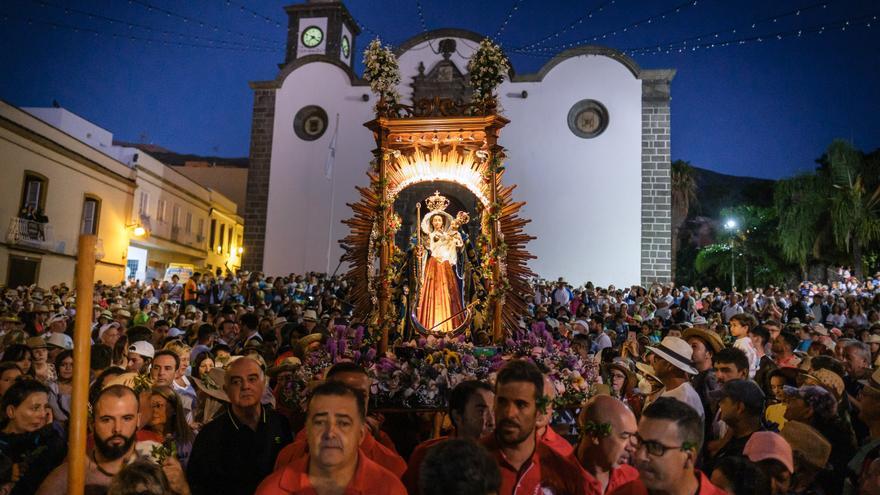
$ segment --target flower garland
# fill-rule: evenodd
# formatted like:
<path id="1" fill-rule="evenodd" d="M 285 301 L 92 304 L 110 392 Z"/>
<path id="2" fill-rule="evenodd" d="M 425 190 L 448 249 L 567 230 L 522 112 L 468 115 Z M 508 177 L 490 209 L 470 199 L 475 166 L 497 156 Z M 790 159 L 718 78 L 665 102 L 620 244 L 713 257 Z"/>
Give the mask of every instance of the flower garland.
<path id="1" fill-rule="evenodd" d="M 380 105 L 392 106 L 398 103 L 400 98 L 396 85 L 400 83 L 400 73 L 397 60 L 390 46 L 383 46 L 380 39 L 375 38 L 368 46 L 364 53 L 363 63 L 365 67 L 364 79 L 370 83 L 371 90 L 380 97 L 375 109 L 379 110 Z"/>
<path id="2" fill-rule="evenodd" d="M 485 104 L 495 100 L 494 91 L 508 73 L 510 69 L 509 62 L 499 46 L 488 39 L 484 39 L 468 62 L 467 68 L 471 86 L 473 90 L 473 102 L 479 104 Z"/>

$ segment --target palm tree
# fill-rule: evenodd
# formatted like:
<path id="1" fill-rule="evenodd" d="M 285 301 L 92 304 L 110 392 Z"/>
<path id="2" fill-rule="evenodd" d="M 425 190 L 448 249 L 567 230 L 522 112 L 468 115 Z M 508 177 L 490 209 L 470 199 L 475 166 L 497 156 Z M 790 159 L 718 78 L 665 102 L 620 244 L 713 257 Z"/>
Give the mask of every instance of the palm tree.
<path id="1" fill-rule="evenodd" d="M 671 236 L 672 279 L 675 280 L 675 272 L 680 232 L 689 214 L 691 206 L 697 203 L 695 175 L 693 168 L 688 161 L 676 160 L 671 165 L 672 238 Z"/>
<path id="2" fill-rule="evenodd" d="M 864 155 L 847 142 L 836 139 L 829 147 L 820 161 L 822 165 L 817 173 L 800 175 L 790 179 L 779 181 L 774 194 L 775 205 L 779 216 L 779 236 L 784 256 L 790 261 L 798 263 L 805 274 L 810 259 L 818 259 L 832 248 L 840 249 L 851 255 L 856 278 L 863 279 L 863 249 L 872 242 L 880 239 L 880 177 L 876 163 L 865 159 Z"/>

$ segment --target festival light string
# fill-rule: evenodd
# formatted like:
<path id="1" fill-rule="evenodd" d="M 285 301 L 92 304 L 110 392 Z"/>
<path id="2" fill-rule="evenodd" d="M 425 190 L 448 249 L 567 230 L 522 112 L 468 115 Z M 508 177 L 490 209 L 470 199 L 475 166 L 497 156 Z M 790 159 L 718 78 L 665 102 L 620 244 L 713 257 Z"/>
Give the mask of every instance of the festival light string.
<path id="1" fill-rule="evenodd" d="M 167 36 L 171 35 L 208 43 L 228 44 L 245 48 L 255 48 L 255 47 L 275 50 L 275 48 L 263 45 L 251 45 L 238 41 L 232 41 L 201 36 L 183 32 L 156 28 L 146 25 L 112 17 L 93 12 L 57 4 L 43 0 L 30 0 L 30 1 L 43 7 L 49 7 L 62 10 L 67 14 L 73 13 L 85 16 L 91 19 L 104 21 L 112 25 L 119 25 L 130 29 L 135 28 L 141 29 L 154 34 Z"/>
<path id="2" fill-rule="evenodd" d="M 775 24 L 779 21 L 791 17 L 798 17 L 804 12 L 819 9 L 823 10 L 827 8 L 828 2 L 820 2 L 814 4 L 786 12 L 753 20 L 748 26 L 728 28 L 717 31 L 705 33 L 669 43 L 653 45 L 649 48 L 665 47 L 670 48 L 674 48 L 680 45 L 686 45 L 692 41 L 700 42 L 706 39 L 717 40 L 723 35 L 734 35 L 756 29 L 760 25 L 769 21 Z"/>
<path id="3" fill-rule="evenodd" d="M 278 50 L 259 47 L 235 46 L 222 46 L 210 44 L 194 43 L 183 42 L 172 40 L 147 37 L 138 35 L 102 32 L 95 29 L 78 26 L 69 24 L 26 17 L 21 17 L 5 13 L 0 13 L 0 19 L 5 21 L 9 20 L 21 22 L 25 23 L 29 25 L 37 24 L 49 26 L 55 29 L 61 29 L 68 30 L 79 33 L 87 33 L 92 34 L 96 37 L 101 36 L 117 40 L 121 39 L 144 42 L 148 44 L 169 45 L 184 47 L 202 48 L 244 52 L 251 52 L 274 53 Z"/>
<path id="4" fill-rule="evenodd" d="M 241 3 L 237 2 L 233 0 L 225 0 L 224 4 L 228 7 L 238 7 L 239 12 L 244 13 L 251 14 L 252 17 L 261 19 L 277 27 L 281 28 L 282 26 L 280 22 L 272 18 L 255 11 L 247 6 Z"/>
<path id="5" fill-rule="evenodd" d="M 698 6 L 699 0 L 688 0 L 671 8 L 649 17 L 643 18 L 635 22 L 605 32 L 601 34 L 566 43 L 538 48 L 532 49 L 518 49 L 518 52 L 554 52 L 581 45 L 615 36 L 638 28 L 644 25 L 652 24 L 656 21 L 663 20 L 684 10 Z"/>
<path id="6" fill-rule="evenodd" d="M 497 30 L 493 38 L 496 42 L 500 42 L 500 38 L 512 18 L 518 11 L 521 0 L 514 0 L 512 7 L 508 12 L 504 20 Z"/>
<path id="7" fill-rule="evenodd" d="M 807 35 L 820 35 L 843 32 L 863 26 L 867 29 L 873 28 L 880 20 L 880 13 L 875 13 L 818 24 L 808 27 L 768 33 L 760 35 L 751 35 L 733 39 L 721 40 L 696 44 L 685 45 L 682 39 L 678 42 L 660 44 L 652 46 L 621 49 L 621 52 L 631 56 L 640 55 L 650 55 L 694 52 L 701 49 L 709 49 L 733 46 L 740 46 L 748 44 L 801 38 Z M 518 51 L 518 55 L 547 59 L 556 56 L 557 54 L 527 52 Z"/>
<path id="8" fill-rule="evenodd" d="M 744 45 L 750 43 L 762 43 L 766 41 L 777 41 L 785 39 L 798 38 L 811 34 L 818 35 L 834 32 L 844 32 L 850 29 L 863 26 L 869 30 L 877 23 L 879 14 L 869 14 L 858 17 L 833 21 L 802 28 L 761 35 L 753 35 L 736 39 L 723 40 L 698 44 L 669 46 L 665 44 L 652 47 L 644 47 L 623 50 L 626 54 L 636 55 L 667 54 L 674 52 L 680 53 L 689 52 L 694 52 L 701 49 L 710 49 L 735 45 Z"/>
<path id="9" fill-rule="evenodd" d="M 150 11 L 155 11 L 164 14 L 168 17 L 176 18 L 187 24 L 196 24 L 202 27 L 207 27 L 217 31 L 222 31 L 234 35 L 249 38 L 253 41 L 260 41 L 272 44 L 276 44 L 280 41 L 260 37 L 239 31 L 231 30 L 210 22 L 198 19 L 174 12 L 164 8 L 156 6 L 144 0 L 128 0 L 129 4 L 136 4 Z"/>
<path id="10" fill-rule="evenodd" d="M 588 11 L 583 15 L 562 29 L 536 41 L 516 48 L 516 50 L 527 50 L 534 49 L 552 39 L 556 38 L 580 25 L 585 21 L 593 18 L 595 14 L 603 12 L 605 8 L 615 4 L 617 0 L 609 0 L 595 8 Z"/>
<path id="11" fill-rule="evenodd" d="M 422 4 L 420 0 L 416 0 L 416 4 L 419 22 L 423 32 L 427 32 L 428 30 L 424 15 Z"/>

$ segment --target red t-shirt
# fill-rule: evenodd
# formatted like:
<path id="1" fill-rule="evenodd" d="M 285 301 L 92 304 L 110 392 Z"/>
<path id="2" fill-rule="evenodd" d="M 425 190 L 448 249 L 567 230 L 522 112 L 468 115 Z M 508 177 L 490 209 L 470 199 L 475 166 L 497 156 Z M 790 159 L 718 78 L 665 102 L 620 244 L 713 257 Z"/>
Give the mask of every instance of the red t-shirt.
<path id="1" fill-rule="evenodd" d="M 639 478 L 639 473 L 635 468 L 629 465 L 620 465 L 619 467 L 612 469 L 608 483 L 603 493 L 602 490 L 601 484 L 592 474 L 585 470 L 584 473 L 588 483 L 593 486 L 595 491 L 602 493 L 609 494 L 621 486 Z"/>
<path id="2" fill-rule="evenodd" d="M 498 495 L 531 495 L 543 493 L 552 493 L 558 495 L 602 495 L 593 485 L 589 484 L 579 463 L 572 457 L 564 457 L 541 441 L 536 441 L 535 449 L 531 457 L 517 470 L 508 462 L 493 434 L 489 434 L 480 441 L 496 459 L 501 473 L 501 485 Z"/>
<path id="3" fill-rule="evenodd" d="M 420 495 L 419 485 L 420 469 L 423 462 L 430 449 L 434 446 L 449 439 L 449 436 L 443 436 L 434 439 L 430 439 L 417 445 L 410 456 L 408 465 L 406 471 L 402 476 L 402 480 L 407 490 L 410 495 Z"/>
<path id="4" fill-rule="evenodd" d="M 396 475 L 372 461 L 365 455 L 363 451 L 359 451 L 358 464 L 354 475 L 345 490 L 345 495 L 407 495 L 406 490 Z M 254 495 L 283 495 L 287 494 L 308 495 L 317 495 L 317 491 L 312 486 L 308 476 L 309 462 L 309 456 L 305 455 L 275 471 L 261 482 Z"/>
<path id="5" fill-rule="evenodd" d="M 544 433 L 540 439 L 544 443 L 553 450 L 560 454 L 564 457 L 568 457 L 574 455 L 574 447 L 563 437 L 558 434 L 549 426 L 547 426 Z"/>
<path id="6" fill-rule="evenodd" d="M 633 480 L 620 486 L 612 492 L 608 492 L 612 495 L 648 495 L 647 489 L 639 477 Z M 708 477 L 700 471 L 696 471 L 699 481 L 699 486 L 698 495 L 727 495 L 726 491 L 722 490 L 711 483 Z"/>
<path id="7" fill-rule="evenodd" d="M 366 434 L 359 448 L 369 459 L 391 472 L 399 478 L 406 470 L 407 466 L 405 461 L 398 455 L 377 441 L 371 434 Z M 308 445 L 305 432 L 305 428 L 296 435 L 293 442 L 282 449 L 279 453 L 276 459 L 275 468 L 277 470 L 290 463 L 307 456 L 308 452 Z"/>

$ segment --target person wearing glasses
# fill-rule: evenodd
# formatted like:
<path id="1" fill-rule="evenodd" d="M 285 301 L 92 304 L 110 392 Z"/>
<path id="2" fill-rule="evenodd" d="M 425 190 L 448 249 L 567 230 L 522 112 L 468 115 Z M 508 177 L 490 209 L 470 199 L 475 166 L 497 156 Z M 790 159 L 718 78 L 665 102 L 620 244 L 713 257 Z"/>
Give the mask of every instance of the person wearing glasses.
<path id="1" fill-rule="evenodd" d="M 585 471 L 588 480 L 594 487 L 594 493 L 611 493 L 617 488 L 638 478 L 639 474 L 635 468 L 628 464 L 635 450 L 635 438 L 637 431 L 637 423 L 635 415 L 624 402 L 610 396 L 598 395 L 591 399 L 582 409 L 578 419 L 580 438 L 576 448 L 576 455 Z"/>
<path id="2" fill-rule="evenodd" d="M 668 397 L 661 397 L 644 409 L 635 438 L 636 445 L 633 458 L 639 477 L 612 491 L 612 495 L 643 494 L 722 495 L 726 492 L 713 485 L 705 474 L 696 469 L 695 465 L 702 445 L 704 432 L 701 417 L 692 407 L 676 399 Z"/>

